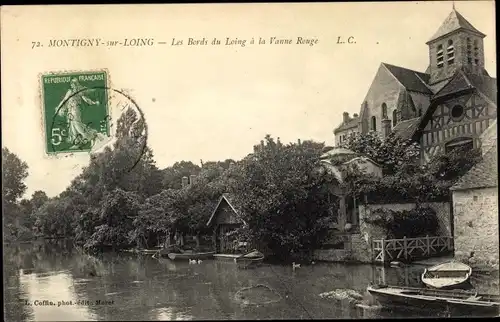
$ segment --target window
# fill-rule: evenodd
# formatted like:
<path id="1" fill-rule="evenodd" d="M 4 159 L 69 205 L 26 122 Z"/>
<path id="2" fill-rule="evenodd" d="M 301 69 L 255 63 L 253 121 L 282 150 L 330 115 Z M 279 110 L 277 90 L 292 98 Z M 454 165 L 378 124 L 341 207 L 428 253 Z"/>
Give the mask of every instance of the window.
<path id="1" fill-rule="evenodd" d="M 443 47 L 440 43 L 437 48 L 437 67 L 439 68 L 443 67 L 444 63 L 443 51 Z"/>
<path id="2" fill-rule="evenodd" d="M 371 129 L 372 131 L 376 131 L 376 118 L 377 117 L 373 116 L 371 118 Z"/>
<path id="3" fill-rule="evenodd" d="M 454 53 L 454 49 L 453 40 L 450 39 L 448 42 L 447 53 L 447 63 L 450 65 L 454 63 L 454 57 L 455 59 Z"/>
<path id="4" fill-rule="evenodd" d="M 455 121 L 460 121 L 463 117 L 465 113 L 464 107 L 460 105 L 454 105 L 450 112 L 451 118 Z"/>
<path id="5" fill-rule="evenodd" d="M 467 60 L 469 64 L 472 64 L 472 46 L 471 39 L 469 38 L 467 38 Z"/>
<path id="6" fill-rule="evenodd" d="M 394 110 L 392 114 L 393 127 L 395 127 L 397 124 L 397 110 Z"/>
<path id="7" fill-rule="evenodd" d="M 382 103 L 382 119 L 387 119 L 387 107 L 386 103 Z"/>

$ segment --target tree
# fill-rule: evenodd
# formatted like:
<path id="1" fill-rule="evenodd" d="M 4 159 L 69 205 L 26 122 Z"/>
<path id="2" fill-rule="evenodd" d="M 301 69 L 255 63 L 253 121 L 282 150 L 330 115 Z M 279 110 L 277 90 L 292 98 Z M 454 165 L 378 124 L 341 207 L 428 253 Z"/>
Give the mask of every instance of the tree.
<path id="1" fill-rule="evenodd" d="M 420 148 L 418 143 L 399 137 L 393 131 L 387 138 L 383 139 L 375 132 L 367 132 L 369 133 L 349 136 L 344 142 L 342 146 L 355 152 L 368 157 L 382 166 L 384 174 L 395 174 L 396 172 L 411 173 L 418 167 L 419 162 Z"/>
<path id="2" fill-rule="evenodd" d="M 19 198 L 23 195 L 27 188 L 23 181 L 25 180 L 28 175 L 28 167 L 26 163 L 20 159 L 15 153 L 11 153 L 6 147 L 2 148 L 3 181 L 2 190 L 3 196 L 3 200 L 6 205 L 12 205 L 16 203 L 18 198 Z"/>
<path id="3" fill-rule="evenodd" d="M 165 168 L 162 172 L 163 172 L 163 177 L 162 184 L 164 189 L 180 189 L 182 184 L 182 177 L 186 176 L 187 178 L 191 175 L 198 175 L 201 170 L 201 167 L 189 161 L 182 161 L 180 162 L 176 162 L 173 166 Z"/>
<path id="4" fill-rule="evenodd" d="M 327 219 L 330 215 L 325 186 L 325 176 L 311 176 L 317 165 L 317 161 L 322 152 L 323 145 L 309 142 L 300 145 L 294 144 L 284 145 L 267 135 L 265 144 L 260 150 L 244 159 L 241 164 L 242 175 L 235 186 L 234 192 L 242 210 L 243 215 L 248 225 L 248 235 L 255 241 L 265 242 L 273 251 L 275 255 L 284 257 L 303 250 L 309 250 L 315 247 L 326 227 Z"/>
<path id="5" fill-rule="evenodd" d="M 36 190 L 32 195 L 30 202 L 32 206 L 35 210 L 41 207 L 44 203 L 48 201 L 49 199 L 45 192 L 40 190 Z"/>
<path id="6" fill-rule="evenodd" d="M 139 198 L 135 192 L 128 192 L 118 188 L 110 192 L 106 193 L 100 207 L 99 216 L 95 230 L 89 240 L 85 243 L 84 248 L 92 251 L 109 248 L 118 249 L 130 246 L 129 235 L 133 228 L 133 222 L 140 210 Z"/>

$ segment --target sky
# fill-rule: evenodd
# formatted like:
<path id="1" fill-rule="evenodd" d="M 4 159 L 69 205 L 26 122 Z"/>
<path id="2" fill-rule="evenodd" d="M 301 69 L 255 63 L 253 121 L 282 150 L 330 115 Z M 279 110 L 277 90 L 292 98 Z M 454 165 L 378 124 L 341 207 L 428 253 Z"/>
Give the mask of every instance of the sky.
<path id="1" fill-rule="evenodd" d="M 252 151 L 252 146 L 269 134 L 285 143 L 311 139 L 330 145 L 334 144 L 333 129 L 341 123 L 342 112 L 357 113 L 379 66 L 383 62 L 424 72 L 428 65 L 428 51 L 426 43 L 452 10 L 452 2 L 425 2 L 359 3 L 161 5 L 49 6 L 2 7 L 2 145 L 16 154 L 29 165 L 26 196 L 43 189 L 50 197 L 60 194 L 89 161 L 89 155 L 85 153 L 54 157 L 45 154 L 39 75 L 48 72 L 108 69 L 112 88 L 126 89 L 143 111 L 148 127 L 148 144 L 153 150 L 158 167 L 164 168 L 182 160 L 195 162 L 242 158 Z M 189 46 L 98 47 L 32 48 L 32 41 L 47 44 L 50 39 L 86 38 L 118 39 L 148 37 L 171 44 L 172 39 L 202 38 L 243 39 L 277 37 L 295 39 L 300 36 L 319 39 L 314 46 L 303 45 Z M 496 77 L 496 62 L 494 1 L 455 1 L 456 9 L 474 26 L 485 34 L 485 52 L 486 68 L 491 76 Z M 343 39 L 352 36 L 356 44 L 336 44 L 339 36 Z"/>

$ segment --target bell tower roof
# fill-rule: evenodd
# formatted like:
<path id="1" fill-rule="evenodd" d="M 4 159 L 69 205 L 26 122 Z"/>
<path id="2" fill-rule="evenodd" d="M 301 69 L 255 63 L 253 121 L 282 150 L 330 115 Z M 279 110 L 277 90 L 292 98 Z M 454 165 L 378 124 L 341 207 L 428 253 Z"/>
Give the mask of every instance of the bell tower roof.
<path id="1" fill-rule="evenodd" d="M 437 31 L 433 36 L 426 44 L 428 44 L 444 36 L 456 31 L 461 30 L 466 30 L 475 34 L 483 38 L 487 35 L 482 33 L 478 30 L 470 23 L 453 7 L 452 11 L 445 20 Z"/>

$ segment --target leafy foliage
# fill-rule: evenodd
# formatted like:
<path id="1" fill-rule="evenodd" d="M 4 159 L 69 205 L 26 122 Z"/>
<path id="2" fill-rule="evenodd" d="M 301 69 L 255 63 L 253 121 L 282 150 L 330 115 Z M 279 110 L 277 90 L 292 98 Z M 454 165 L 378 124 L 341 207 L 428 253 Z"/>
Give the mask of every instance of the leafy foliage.
<path id="1" fill-rule="evenodd" d="M 371 133 L 351 137 L 345 146 L 359 153 L 366 153 L 383 167 L 385 175 L 381 178 L 367 176 L 354 169 L 347 169 L 345 186 L 348 192 L 355 195 L 366 195 L 369 203 L 394 203 L 411 201 L 417 203 L 449 200 L 450 196 L 449 188 L 474 165 L 482 159 L 479 149 L 469 150 L 457 149 L 437 155 L 426 164 L 420 165 L 417 158 L 418 146 L 414 143 L 406 142 L 392 135 L 384 141 Z M 373 144 L 377 149 L 372 149 L 368 144 Z"/>
<path id="2" fill-rule="evenodd" d="M 12 205 L 16 203 L 19 198 L 23 195 L 27 188 L 24 182 L 28 175 L 28 166 L 24 161 L 20 160 L 18 156 L 10 151 L 5 147 L 2 150 L 2 165 L 3 169 L 2 174 L 2 190 L 3 202 L 7 205 Z"/>
<path id="3" fill-rule="evenodd" d="M 292 253 L 312 247 L 317 244 L 322 232 L 326 227 L 324 218 L 329 216 L 329 204 L 327 204 L 326 190 L 323 185 L 325 177 L 311 175 L 316 167 L 316 160 L 321 154 L 322 145 L 306 141 L 302 145 L 290 144 L 285 146 L 278 141 L 276 142 L 268 135 L 265 144 L 260 150 L 243 160 L 241 164 L 242 176 L 234 188 L 235 192 L 239 192 L 238 203 L 241 207 L 245 219 L 248 224 L 247 235 L 254 241 L 260 241 L 266 243 L 276 256 L 288 256 Z"/>
<path id="4" fill-rule="evenodd" d="M 436 235 L 439 224 L 436 212 L 431 207 L 417 207 L 410 210 L 395 211 L 388 209 L 378 209 L 372 212 L 371 216 L 366 219 L 366 223 L 378 226 L 382 228 L 386 231 L 386 237 L 390 239 L 396 238 L 397 239 L 405 237 L 409 238 L 422 237 L 427 235 L 432 236 Z"/>
<path id="5" fill-rule="evenodd" d="M 377 132 L 369 132 L 365 134 L 351 135 L 344 142 L 342 146 L 355 152 L 368 157 L 383 167 L 383 171 L 386 176 L 400 172 L 410 173 L 413 168 L 418 165 L 418 158 L 420 154 L 419 144 L 402 138 L 392 133 L 385 139 L 382 139 Z"/>

